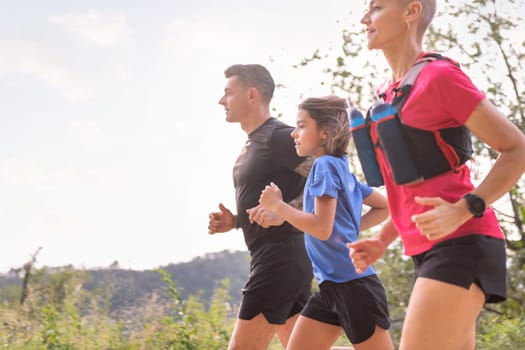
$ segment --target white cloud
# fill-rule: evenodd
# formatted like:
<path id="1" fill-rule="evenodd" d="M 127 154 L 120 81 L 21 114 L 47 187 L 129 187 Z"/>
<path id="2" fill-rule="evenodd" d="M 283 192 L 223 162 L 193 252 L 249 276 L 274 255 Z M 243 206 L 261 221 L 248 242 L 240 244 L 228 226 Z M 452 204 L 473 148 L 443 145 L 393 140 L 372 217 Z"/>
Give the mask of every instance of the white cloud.
<path id="1" fill-rule="evenodd" d="M 94 187 L 101 188 L 103 192 L 112 189 L 116 191 L 121 191 L 126 185 L 123 180 L 125 172 L 120 170 L 116 170 L 110 167 L 100 167 L 92 169 L 88 166 L 76 166 L 69 164 L 53 165 L 44 163 L 40 160 L 26 159 L 20 157 L 16 158 L 7 159 L 0 163 L 0 192 L 5 193 L 15 193 L 21 191 L 46 191 L 69 190 L 74 189 L 78 191 L 83 191 L 88 187 L 91 194 Z M 4 198 L 0 198 L 0 207 L 3 202 Z"/>
<path id="2" fill-rule="evenodd" d="M 109 74 L 117 78 L 122 79 L 127 79 L 131 78 L 131 73 L 128 67 L 125 66 L 121 64 L 114 64 L 109 67 Z"/>
<path id="3" fill-rule="evenodd" d="M 76 14 L 51 15 L 50 19 L 53 23 L 57 24 L 67 31 L 80 38 L 98 46 L 105 47 L 110 47 L 127 38 L 131 35 L 132 31 L 128 27 L 126 17 L 121 15 L 104 16 L 93 11 L 89 11 L 88 13 Z"/>
<path id="4" fill-rule="evenodd" d="M 71 123 L 71 129 L 76 139 L 82 144 L 89 147 L 98 149 L 105 148 L 111 143 L 110 138 L 105 132 L 101 130 L 95 122 L 90 120 L 73 120 Z"/>
<path id="5" fill-rule="evenodd" d="M 31 162 L 13 159 L 6 161 L 0 165 L 0 183 L 2 183 L 2 187 L 9 187 L 13 185 L 28 185 L 34 187 L 39 187 L 46 181 L 46 177 L 42 169 L 35 164 Z"/>
<path id="6" fill-rule="evenodd" d="M 28 43 L 6 44 L 0 44 L 0 66 L 8 71 L 12 71 L 45 82 L 50 86 L 60 91 L 63 96 L 70 99 L 88 99 L 93 97 L 93 92 L 90 87 L 83 83 L 76 74 L 59 61 L 50 50 L 46 47 L 37 43 L 26 42 Z"/>
<path id="7" fill-rule="evenodd" d="M 302 30 L 290 30 L 290 21 L 286 13 L 279 14 L 273 13 L 251 13 L 247 12 L 241 16 L 237 14 L 208 17 L 181 17 L 167 25 L 168 39 L 166 45 L 177 57 L 195 60 L 197 58 L 204 60 L 209 60 L 210 56 L 195 57 L 195 53 L 204 51 L 214 55 L 212 57 L 236 56 L 240 59 L 248 59 L 261 56 L 268 60 L 272 56 L 277 56 L 281 61 L 290 55 L 300 59 L 305 54 L 310 54 L 316 49 L 327 44 L 326 31 L 334 30 L 338 34 L 340 25 L 333 21 L 328 20 L 320 22 L 325 27 L 322 32 L 316 27 L 311 25 L 308 18 L 303 19 L 299 18 L 295 19 L 293 26 Z"/>

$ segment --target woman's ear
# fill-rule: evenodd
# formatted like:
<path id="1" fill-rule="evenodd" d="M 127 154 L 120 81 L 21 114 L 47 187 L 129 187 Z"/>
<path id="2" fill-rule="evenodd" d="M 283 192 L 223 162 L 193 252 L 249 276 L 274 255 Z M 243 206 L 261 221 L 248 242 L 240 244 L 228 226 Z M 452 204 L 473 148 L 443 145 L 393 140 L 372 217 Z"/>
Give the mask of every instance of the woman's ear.
<path id="1" fill-rule="evenodd" d="M 406 20 L 412 22 L 416 19 L 421 16 L 422 11 L 423 7 L 422 3 L 418 0 L 414 0 L 407 4 L 406 11 Z"/>

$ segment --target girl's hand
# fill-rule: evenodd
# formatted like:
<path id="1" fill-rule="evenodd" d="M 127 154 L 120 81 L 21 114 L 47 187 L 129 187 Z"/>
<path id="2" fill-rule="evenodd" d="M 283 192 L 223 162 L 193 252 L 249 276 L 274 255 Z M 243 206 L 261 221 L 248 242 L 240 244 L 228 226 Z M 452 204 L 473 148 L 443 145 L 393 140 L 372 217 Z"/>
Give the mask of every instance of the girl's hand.
<path id="1" fill-rule="evenodd" d="M 276 207 L 278 203 L 282 201 L 282 193 L 278 186 L 273 183 L 268 184 L 265 188 L 261 193 L 259 200 L 259 204 L 264 208 L 275 212 Z"/>
<path id="2" fill-rule="evenodd" d="M 365 272 L 369 266 L 373 265 L 377 260 L 383 256 L 387 248 L 379 239 L 373 238 L 367 239 L 362 239 L 355 242 L 346 244 L 349 249 L 349 256 L 354 266 L 357 273 L 361 274 Z"/>

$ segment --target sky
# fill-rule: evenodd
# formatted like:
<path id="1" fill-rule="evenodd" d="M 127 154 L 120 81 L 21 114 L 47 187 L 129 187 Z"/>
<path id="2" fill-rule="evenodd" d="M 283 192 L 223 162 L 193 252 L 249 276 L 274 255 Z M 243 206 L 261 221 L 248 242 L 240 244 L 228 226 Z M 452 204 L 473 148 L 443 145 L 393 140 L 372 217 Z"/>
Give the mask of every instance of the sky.
<path id="1" fill-rule="evenodd" d="M 208 213 L 216 210 L 220 201 L 235 211 L 232 166 L 246 138 L 239 125 L 226 123 L 224 109 L 218 103 L 224 88 L 224 69 L 234 63 L 261 63 L 269 69 L 279 87 L 271 105 L 287 123 L 294 123 L 297 105 L 303 97 L 330 94 L 329 88 L 319 82 L 326 80 L 323 70 L 327 64 L 314 64 L 298 69 L 292 67 L 317 49 L 327 52 L 340 46 L 342 29 L 350 20 L 350 2 L 345 0 L 324 0 L 322 6 L 313 6 L 299 0 L 269 0 L 258 2 L 196 0 L 192 1 L 162 0 L 151 2 L 131 0 L 51 1 L 26 0 L 16 1 L 0 0 L 0 256 L 0 272 L 21 267 L 41 247 L 37 257 L 37 266 L 61 266 L 70 264 L 80 268 L 106 267 L 117 260 L 122 268 L 147 269 L 190 260 L 209 252 L 246 249 L 240 230 L 213 236 L 207 234 Z M 361 12 L 364 3 L 360 3 L 356 11 Z"/>

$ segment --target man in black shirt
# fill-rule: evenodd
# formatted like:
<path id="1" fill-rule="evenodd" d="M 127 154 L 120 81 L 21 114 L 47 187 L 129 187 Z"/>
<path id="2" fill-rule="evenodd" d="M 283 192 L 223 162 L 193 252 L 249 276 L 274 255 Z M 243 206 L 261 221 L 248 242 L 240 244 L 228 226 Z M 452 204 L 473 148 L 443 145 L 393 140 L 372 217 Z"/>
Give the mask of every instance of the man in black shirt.
<path id="1" fill-rule="evenodd" d="M 276 333 L 285 347 L 294 324 L 309 296 L 312 278 L 311 264 L 305 250 L 303 233 L 258 206 L 258 201 L 261 191 L 271 182 L 277 184 L 282 191 L 284 200 L 290 202 L 301 197 L 306 177 L 311 165 L 310 159 L 298 157 L 290 134 L 293 128 L 272 117 L 269 106 L 275 86 L 270 74 L 262 65 L 253 64 L 249 65 L 233 65 L 225 70 L 226 83 L 224 95 L 218 102 L 226 108 L 226 121 L 239 123 L 249 137 L 234 166 L 233 178 L 236 195 L 237 216 L 223 205 L 219 204 L 220 211 L 209 214 L 209 233 L 226 232 L 234 228 L 241 228 L 251 257 L 249 278 L 244 287 L 240 309 L 228 349 L 265 349 Z"/>

